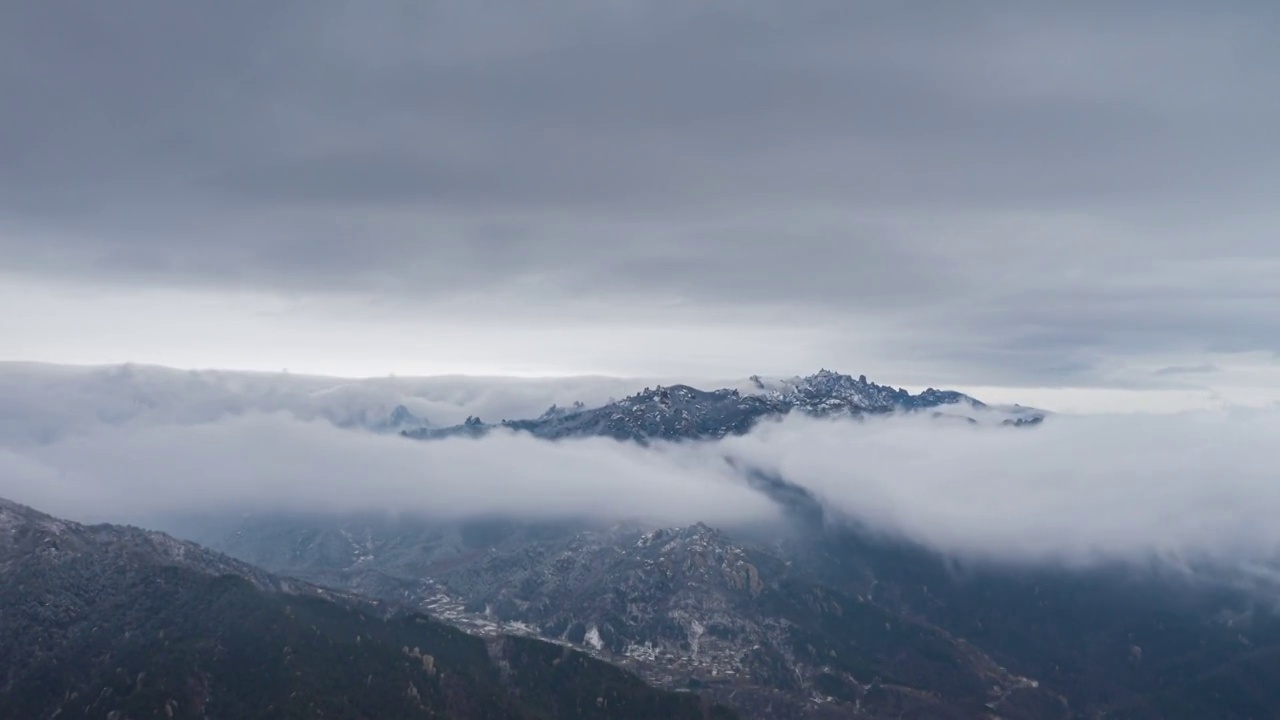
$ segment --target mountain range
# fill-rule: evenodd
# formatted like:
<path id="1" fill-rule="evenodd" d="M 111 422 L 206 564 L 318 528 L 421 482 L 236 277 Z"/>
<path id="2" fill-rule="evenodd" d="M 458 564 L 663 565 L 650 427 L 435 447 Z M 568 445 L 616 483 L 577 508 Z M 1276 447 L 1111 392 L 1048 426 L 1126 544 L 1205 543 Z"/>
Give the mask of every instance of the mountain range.
<path id="1" fill-rule="evenodd" d="M 584 718 L 733 718 L 733 712 L 690 695 L 655 690 L 631 675 L 566 647 L 522 637 L 499 635 L 481 639 L 418 613 L 404 611 L 376 601 L 275 576 L 221 554 L 160 533 L 109 525 L 83 526 L 0 499 L 0 717 L 37 720 L 59 718 L 367 718 L 493 718 L 538 720 Z"/>
<path id="2" fill-rule="evenodd" d="M 824 369 L 812 375 L 784 381 L 768 381 L 752 376 L 753 389 L 747 392 L 734 388 L 703 390 L 686 385 L 647 388 L 626 398 L 597 407 L 587 407 L 580 402 L 566 409 L 554 405 L 539 417 L 528 419 L 504 419 L 493 425 L 475 416 L 458 425 L 438 428 L 425 426 L 401 431 L 404 436 L 419 439 L 439 439 L 451 437 L 478 437 L 501 427 L 541 438 L 602 437 L 643 442 L 658 440 L 710 440 L 747 433 L 762 420 L 782 418 L 792 412 L 814 417 L 839 417 L 856 418 L 894 413 L 929 411 L 978 423 L 973 414 L 999 415 L 999 422 L 1010 426 L 1041 423 L 1045 413 L 1027 408 L 993 408 L 961 392 L 928 388 L 919 394 Z"/>
<path id="3" fill-rule="evenodd" d="M 560 643 L 633 672 L 659 688 L 693 691 L 736 708 L 746 718 L 1007 718 L 1268 718 L 1280 711 L 1280 690 L 1268 678 L 1280 677 L 1280 620 L 1265 592 L 1160 565 L 1081 568 L 964 563 L 919 546 L 832 521 L 817 527 L 800 516 L 787 527 L 718 529 L 702 524 L 653 530 L 637 526 L 491 519 L 447 523 L 381 518 L 332 519 L 263 515 L 204 530 L 207 542 L 231 554 L 332 587 L 409 607 L 483 636 L 512 634 Z"/>
<path id="4" fill-rule="evenodd" d="M 1275 567 L 1160 558 L 1079 566 L 956 558 L 828 511 L 821 499 L 778 472 L 735 466 L 746 483 L 786 509 L 778 521 L 662 526 L 559 516 L 539 521 L 506 516 L 424 517 L 363 512 L 201 512 L 155 519 L 169 533 L 110 525 L 81 525 L 0 501 L 0 717 L 213 718 L 217 717 L 460 718 L 740 718 L 766 720 L 929 718 L 1031 720 L 1255 719 L 1280 717 L 1280 617 L 1276 612 Z M 615 402 L 559 404 L 530 419 L 436 427 L 405 406 L 346 415 L 348 430 L 434 439 L 515 431 L 543 439 L 606 437 L 642 445 L 666 441 L 713 442 L 794 413 L 855 424 L 874 414 L 915 413 L 945 421 L 1020 427 L 1039 425 L 1047 414 L 1029 408 L 992 406 L 951 390 L 909 392 L 826 370 L 810 376 L 706 391 L 683 385 L 649 388 Z M 378 447 L 417 447 L 395 437 L 378 439 Z"/>

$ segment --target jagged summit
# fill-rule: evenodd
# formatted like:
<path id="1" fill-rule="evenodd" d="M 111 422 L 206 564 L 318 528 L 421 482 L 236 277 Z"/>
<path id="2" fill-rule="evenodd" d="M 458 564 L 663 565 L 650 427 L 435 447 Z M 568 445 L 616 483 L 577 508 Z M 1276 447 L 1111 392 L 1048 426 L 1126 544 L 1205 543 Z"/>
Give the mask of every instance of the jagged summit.
<path id="1" fill-rule="evenodd" d="M 728 542 L 727 537 L 723 531 L 712 527 L 702 522 L 697 522 L 691 525 L 673 528 L 661 528 L 645 533 L 636 543 L 639 548 L 655 544 L 666 544 L 682 542 L 693 542 L 705 545 Z"/>
<path id="2" fill-rule="evenodd" d="M 916 396 L 904 389 L 870 382 L 864 374 L 856 378 L 823 368 L 813 375 L 786 380 L 783 388 L 768 393 L 781 401 L 815 414 L 829 414 L 833 412 L 864 413 L 878 413 L 911 410 L 963 403 L 982 408 L 984 404 L 962 393 L 929 388 Z"/>
<path id="3" fill-rule="evenodd" d="M 574 401 L 571 406 L 562 408 L 555 404 L 552 405 L 537 419 L 542 420 L 550 420 L 556 418 L 563 417 L 584 410 L 586 406 L 580 401 Z"/>
<path id="4" fill-rule="evenodd" d="M 918 394 L 868 381 L 865 375 L 856 378 L 823 368 L 815 374 L 767 384 L 756 375 L 751 378 L 758 393 L 729 388 L 704 390 L 681 384 L 646 388 L 624 399 L 591 409 L 578 402 L 568 408 L 552 407 L 535 419 L 504 421 L 497 425 L 485 425 L 470 421 L 451 428 L 423 428 L 402 433 L 407 436 L 422 439 L 478 436 L 496 427 L 504 427 L 548 439 L 595 436 L 644 442 L 651 440 L 705 440 L 746 433 L 762 419 L 783 416 L 794 411 L 814 416 L 857 416 L 913 411 L 949 405 L 962 405 L 973 408 L 985 407 L 982 403 L 960 392 L 930 389 Z"/>
<path id="5" fill-rule="evenodd" d="M 389 415 L 382 419 L 369 422 L 368 427 L 375 432 L 396 433 L 415 430 L 431 426 L 426 418 L 421 417 L 412 412 L 409 408 L 402 404 L 397 404 Z"/>

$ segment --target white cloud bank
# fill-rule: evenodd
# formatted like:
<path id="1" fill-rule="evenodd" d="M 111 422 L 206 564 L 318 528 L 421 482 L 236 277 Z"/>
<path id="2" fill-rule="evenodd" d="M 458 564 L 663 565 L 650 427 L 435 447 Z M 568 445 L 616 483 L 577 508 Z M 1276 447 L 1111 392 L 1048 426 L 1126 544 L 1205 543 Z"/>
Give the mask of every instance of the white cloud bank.
<path id="1" fill-rule="evenodd" d="M 1023 429 L 981 427 L 901 417 L 850 425 L 800 419 L 762 426 L 750 435 L 725 441 L 727 452 L 811 489 L 831 508 L 887 532 L 899 534 L 949 552 L 997 558 L 1075 561 L 1133 558 L 1155 554 L 1186 559 L 1204 556 L 1272 556 L 1280 545 L 1280 469 L 1280 412 L 1268 409 L 1157 415 L 1055 416 L 1037 428 Z"/>
<path id="2" fill-rule="evenodd" d="M 604 439 L 554 444 L 506 432 L 481 440 L 459 439 L 430 443 L 337 428 L 325 422 L 298 420 L 285 414 L 255 414 L 196 425 L 117 427 L 19 451 L 0 449 L 0 495 L 58 514 L 99 519 L 200 511 L 287 510 L 328 512 L 351 511 L 402 512 L 434 517 L 458 517 L 493 513 L 533 517 L 590 516 L 669 523 L 718 522 L 773 516 L 775 510 L 766 499 L 748 489 L 721 459 L 707 453 L 658 453 Z"/>
<path id="3" fill-rule="evenodd" d="M 716 524 L 772 517 L 776 508 L 737 477 L 723 458 L 774 472 L 817 493 L 830 508 L 878 529 L 961 555 L 1003 559 L 1083 561 L 1148 557 L 1271 557 L 1280 546 L 1279 410 L 1258 410 L 1155 415 L 1057 416 L 1035 429 L 979 427 L 919 417 L 830 422 L 793 418 L 720 443 L 644 448 L 602 439 L 550 443 L 500 432 L 482 440 L 419 442 L 337 427 L 323 419 L 334 408 L 365 407 L 367 387 L 347 398 L 354 404 L 330 403 L 335 389 L 309 386 L 316 379 L 260 376 L 270 387 L 236 395 L 223 386 L 254 382 L 253 376 L 193 374 L 186 385 L 169 380 L 154 386 L 66 369 L 67 375 L 27 374 L 38 387 L 0 376 L 0 495 L 74 518 L 120 520 L 156 513 L 253 509 L 318 511 L 379 510 L 451 517 L 495 513 L 540 517 L 580 515 L 675 524 L 700 520 Z M 452 405 L 473 410 L 477 403 L 546 406 L 556 393 L 579 392 L 583 386 L 472 381 L 452 385 L 440 379 L 436 390 L 475 400 Z"/>
<path id="4" fill-rule="evenodd" d="M 401 403 L 416 415 L 438 425 L 453 425 L 474 414 L 487 421 L 538 416 L 552 404 L 568 405 L 578 400 L 593 406 L 631 394 L 653 380 L 605 377 L 529 378 L 446 376 L 414 378 L 393 377 L 356 379 L 301 375 L 211 370 L 183 370 L 147 365 L 69 366 L 34 363 L 0 362 L 0 446 L 48 443 L 114 426 L 140 427 L 176 424 L 201 424 L 246 414 L 283 412 L 299 420 L 321 419 L 339 425 L 365 425 L 384 420 Z"/>

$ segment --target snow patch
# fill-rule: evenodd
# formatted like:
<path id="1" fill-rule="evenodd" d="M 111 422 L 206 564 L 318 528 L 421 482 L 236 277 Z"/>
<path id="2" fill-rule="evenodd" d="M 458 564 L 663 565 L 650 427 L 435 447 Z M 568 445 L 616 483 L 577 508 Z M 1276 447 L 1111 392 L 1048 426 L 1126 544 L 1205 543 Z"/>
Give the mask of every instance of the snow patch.
<path id="1" fill-rule="evenodd" d="M 593 624 L 587 631 L 584 638 L 584 644 L 592 648 L 597 651 L 602 651 L 604 644 L 602 638 L 597 627 Z"/>

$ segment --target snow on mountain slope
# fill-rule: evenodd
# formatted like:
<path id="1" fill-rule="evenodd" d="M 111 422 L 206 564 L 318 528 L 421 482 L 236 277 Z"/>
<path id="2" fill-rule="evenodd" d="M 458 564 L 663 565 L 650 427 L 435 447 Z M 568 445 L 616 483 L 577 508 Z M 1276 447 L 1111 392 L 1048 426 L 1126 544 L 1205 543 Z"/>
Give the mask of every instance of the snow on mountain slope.
<path id="1" fill-rule="evenodd" d="M 1022 425 L 1039 423 L 1044 414 L 1029 410 L 1024 414 L 996 410 L 962 393 L 931 388 L 915 393 L 824 369 L 813 375 L 768 383 L 754 376 L 747 391 L 733 387 L 707 391 L 682 384 L 648 388 L 620 400 L 595 408 L 577 407 L 569 412 L 554 406 L 537 418 L 486 424 L 473 416 L 460 426 L 405 431 L 405 435 L 420 439 L 439 439 L 449 437 L 477 437 L 498 426 L 525 432 L 547 439 L 574 437 L 609 437 L 620 440 L 705 440 L 745 434 L 764 418 L 780 418 L 794 412 L 814 417 L 859 417 L 926 410 L 978 423 L 977 416 L 993 424 Z"/>

